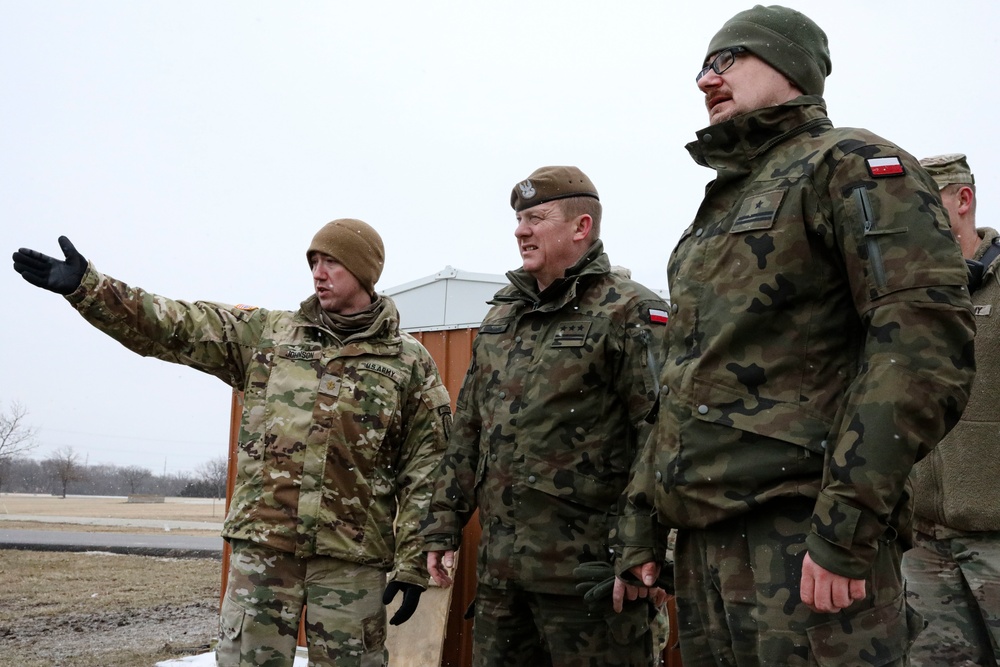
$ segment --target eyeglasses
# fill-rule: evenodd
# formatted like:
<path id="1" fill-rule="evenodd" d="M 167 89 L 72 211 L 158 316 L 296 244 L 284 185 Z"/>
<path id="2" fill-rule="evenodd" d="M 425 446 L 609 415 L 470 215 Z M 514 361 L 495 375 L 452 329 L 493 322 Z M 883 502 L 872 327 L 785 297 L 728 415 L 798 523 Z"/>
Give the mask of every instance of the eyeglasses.
<path id="1" fill-rule="evenodd" d="M 712 69 L 716 74 L 721 75 L 732 66 L 735 61 L 737 54 L 747 51 L 745 47 L 736 46 L 725 49 L 718 53 L 711 63 L 702 68 L 696 76 L 696 82 L 698 82 Z"/>

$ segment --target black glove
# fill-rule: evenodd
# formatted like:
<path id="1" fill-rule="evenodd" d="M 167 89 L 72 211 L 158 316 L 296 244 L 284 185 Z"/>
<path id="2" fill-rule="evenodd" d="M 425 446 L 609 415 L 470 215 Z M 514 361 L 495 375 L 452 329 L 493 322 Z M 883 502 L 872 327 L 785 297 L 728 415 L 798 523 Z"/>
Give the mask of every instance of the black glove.
<path id="1" fill-rule="evenodd" d="M 614 567 L 611 563 L 594 561 L 585 563 L 576 567 L 573 572 L 576 578 L 580 580 L 576 585 L 577 590 L 588 604 L 594 604 L 599 603 L 612 594 L 615 581 Z M 672 568 L 663 567 L 659 577 L 653 586 L 661 588 L 667 592 L 673 594 Z M 629 572 L 625 572 L 620 576 L 627 584 L 638 586 L 645 586 Z"/>
<path id="2" fill-rule="evenodd" d="M 65 262 L 30 249 L 21 248 L 13 254 L 14 268 L 25 280 L 34 285 L 64 295 L 72 294 L 79 286 L 88 265 L 87 260 L 79 254 L 68 238 L 60 236 L 58 241 L 65 257 Z"/>
<path id="3" fill-rule="evenodd" d="M 598 561 L 593 561 L 579 565 L 573 570 L 573 574 L 579 581 L 576 585 L 577 590 L 588 604 L 594 604 L 611 595 L 615 579 L 614 569 L 611 563 Z"/>
<path id="4" fill-rule="evenodd" d="M 382 600 L 384 605 L 390 604 L 398 592 L 403 591 L 403 600 L 401 605 L 389 622 L 392 625 L 400 625 L 409 619 L 417 607 L 419 600 L 424 588 L 418 585 L 410 583 L 397 581 L 393 581 L 388 583 L 385 589 Z"/>

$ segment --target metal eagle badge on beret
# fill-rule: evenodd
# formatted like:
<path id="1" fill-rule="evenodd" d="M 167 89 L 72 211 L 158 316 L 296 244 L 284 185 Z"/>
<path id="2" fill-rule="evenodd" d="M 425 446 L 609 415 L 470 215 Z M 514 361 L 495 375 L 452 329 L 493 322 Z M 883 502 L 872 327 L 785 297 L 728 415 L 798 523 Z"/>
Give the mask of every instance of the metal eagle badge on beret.
<path id="1" fill-rule="evenodd" d="M 537 194 L 535 189 L 533 185 L 530 180 L 526 180 L 518 184 L 518 185 L 522 198 L 527 199 L 533 198 Z"/>

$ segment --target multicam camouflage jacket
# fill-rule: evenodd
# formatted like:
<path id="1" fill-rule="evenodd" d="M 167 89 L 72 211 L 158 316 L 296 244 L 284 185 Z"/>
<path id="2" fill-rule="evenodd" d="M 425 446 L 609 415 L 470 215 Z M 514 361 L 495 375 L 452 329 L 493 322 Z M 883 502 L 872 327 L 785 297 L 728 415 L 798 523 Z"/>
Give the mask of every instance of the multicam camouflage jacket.
<path id="1" fill-rule="evenodd" d="M 807 549 L 818 565 L 843 576 L 860 578 L 869 570 L 879 539 L 893 539 L 910 508 L 903 486 L 912 464 L 927 453 L 956 422 L 966 402 L 974 373 L 973 348 L 974 328 L 964 263 L 933 183 L 912 156 L 865 130 L 833 128 L 820 97 L 800 97 L 785 105 L 761 109 L 702 130 L 688 148 L 696 161 L 717 171 L 699 211 L 672 254 L 668 268 L 671 314 L 658 420 L 629 489 L 630 510 L 621 523 L 621 538 L 627 546 L 620 568 L 651 560 L 663 527 L 703 527 L 750 510 L 772 499 L 798 495 L 816 499 Z"/>
<path id="2" fill-rule="evenodd" d="M 534 279 L 521 269 L 507 274 L 512 284 L 498 292 L 474 342 L 472 359 L 458 399 L 455 423 L 422 533 L 428 550 L 451 550 L 459 545 L 462 528 L 478 507 L 482 536 L 479 547 L 478 577 L 483 584 L 503 589 L 511 585 L 539 593 L 576 594 L 573 568 L 585 562 L 610 561 L 608 532 L 614 524 L 639 437 L 656 396 L 656 377 L 661 361 L 666 304 L 654 292 L 612 270 L 599 240 L 567 274 L 539 295 Z"/>
<path id="3" fill-rule="evenodd" d="M 946 539 L 971 532 L 1000 531 L 1000 382 L 1000 257 L 996 257 L 987 268 L 981 288 L 971 295 L 977 325 L 976 342 L 977 372 L 968 403 L 959 422 L 930 454 L 916 465 L 911 473 L 915 529 L 938 539 Z M 974 258 L 980 260 L 992 244 L 1000 244 L 1000 237 L 995 229 L 979 228 L 982 238 Z"/>
<path id="4" fill-rule="evenodd" d="M 235 487 L 222 534 L 229 539 L 248 540 L 303 557 L 325 555 L 387 569 L 392 579 L 426 585 L 426 565 L 416 533 L 430 497 L 433 473 L 443 453 L 451 414 L 449 399 L 431 355 L 413 338 L 399 331 L 396 307 L 386 295 L 377 318 L 367 331 L 339 339 L 321 323 L 317 297 L 309 297 L 296 312 L 268 310 L 206 302 L 173 301 L 129 286 L 89 268 L 80 288 L 68 298 L 89 322 L 136 353 L 190 366 L 215 376 L 244 393 Z"/>

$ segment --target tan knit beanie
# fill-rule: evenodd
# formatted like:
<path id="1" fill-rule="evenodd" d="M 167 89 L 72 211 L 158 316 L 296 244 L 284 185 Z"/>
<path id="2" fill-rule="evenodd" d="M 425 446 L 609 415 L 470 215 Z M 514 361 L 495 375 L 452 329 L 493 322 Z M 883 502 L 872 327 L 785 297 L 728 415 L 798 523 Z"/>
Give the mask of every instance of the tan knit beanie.
<path id="1" fill-rule="evenodd" d="M 374 286 L 380 276 L 384 266 L 384 247 L 381 237 L 370 225 L 358 219 L 338 219 L 328 223 L 317 232 L 312 241 L 307 252 L 307 261 L 313 252 L 319 252 L 331 256 L 353 274 L 369 294 L 375 295 Z"/>

